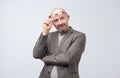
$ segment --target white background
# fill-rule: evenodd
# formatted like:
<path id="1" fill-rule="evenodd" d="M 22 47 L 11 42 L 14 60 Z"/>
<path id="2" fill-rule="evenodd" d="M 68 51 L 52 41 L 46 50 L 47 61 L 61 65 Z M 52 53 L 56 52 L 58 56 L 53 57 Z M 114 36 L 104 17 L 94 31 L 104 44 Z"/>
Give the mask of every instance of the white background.
<path id="1" fill-rule="evenodd" d="M 65 9 L 68 13 L 70 15 L 70 19 L 69 24 L 70 25 L 75 29 L 82 32 L 86 33 L 87 41 L 86 48 L 79 65 L 80 75 L 81 78 L 120 78 L 120 1 L 118 0 L 0 0 L 0 78 L 38 78 L 40 72 L 43 66 L 43 62 L 37 59 L 34 59 L 32 53 L 34 45 L 42 30 L 42 26 L 41 25 L 42 21 L 44 21 L 51 11 L 53 9 L 56 7 L 61 7 Z M 51 31 L 55 31 L 54 27 Z"/>

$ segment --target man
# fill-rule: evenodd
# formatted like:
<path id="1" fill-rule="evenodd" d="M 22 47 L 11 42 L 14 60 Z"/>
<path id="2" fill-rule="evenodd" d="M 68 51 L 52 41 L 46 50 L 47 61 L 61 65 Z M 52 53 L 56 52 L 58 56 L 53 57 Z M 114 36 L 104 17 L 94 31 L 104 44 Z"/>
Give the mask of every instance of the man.
<path id="1" fill-rule="evenodd" d="M 67 13 L 63 8 L 55 8 L 50 14 L 47 19 L 47 20 L 44 21 L 42 25 L 43 27 L 43 31 L 37 41 L 34 47 L 33 52 L 33 57 L 39 59 L 41 59 L 44 63 L 45 64 L 43 68 L 39 77 L 40 78 L 79 78 L 79 62 L 80 60 L 85 47 L 86 39 L 85 34 L 81 32 L 79 32 L 71 28 L 68 24 L 69 19 L 70 17 Z M 53 24 L 56 27 L 57 31 L 53 32 L 49 32 L 52 26 Z"/>

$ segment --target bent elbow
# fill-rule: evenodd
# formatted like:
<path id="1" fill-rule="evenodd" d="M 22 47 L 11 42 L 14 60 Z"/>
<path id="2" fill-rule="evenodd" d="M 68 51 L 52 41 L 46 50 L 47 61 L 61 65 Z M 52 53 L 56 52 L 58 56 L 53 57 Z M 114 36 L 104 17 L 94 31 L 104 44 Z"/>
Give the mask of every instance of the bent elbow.
<path id="1" fill-rule="evenodd" d="M 34 48 L 33 51 L 33 58 L 38 59 L 42 58 L 41 57 L 39 54 L 39 52 L 37 52 Z"/>
<path id="2" fill-rule="evenodd" d="M 38 59 L 39 59 L 41 58 L 33 53 L 33 58 Z"/>

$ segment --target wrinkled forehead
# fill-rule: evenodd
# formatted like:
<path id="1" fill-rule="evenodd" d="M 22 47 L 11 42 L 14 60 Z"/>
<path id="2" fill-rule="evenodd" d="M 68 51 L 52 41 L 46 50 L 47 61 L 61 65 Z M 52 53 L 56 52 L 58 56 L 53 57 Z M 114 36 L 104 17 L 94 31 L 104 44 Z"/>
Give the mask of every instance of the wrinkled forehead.
<path id="1" fill-rule="evenodd" d="M 64 9 L 60 8 L 56 9 L 54 9 L 51 13 L 50 18 L 55 18 L 53 17 L 59 16 L 63 14 L 66 14 L 67 16 L 67 14 Z"/>

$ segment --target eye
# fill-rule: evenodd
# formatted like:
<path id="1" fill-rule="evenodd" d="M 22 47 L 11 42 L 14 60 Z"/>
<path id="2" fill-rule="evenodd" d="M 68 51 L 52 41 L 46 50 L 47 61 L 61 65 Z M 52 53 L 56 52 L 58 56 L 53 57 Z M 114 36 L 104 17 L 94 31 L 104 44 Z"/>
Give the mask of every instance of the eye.
<path id="1" fill-rule="evenodd" d="M 66 18 L 64 17 L 59 18 L 62 20 L 63 20 Z"/>
<path id="2" fill-rule="evenodd" d="M 56 19 L 52 22 L 56 23 L 58 20 L 59 19 Z"/>

